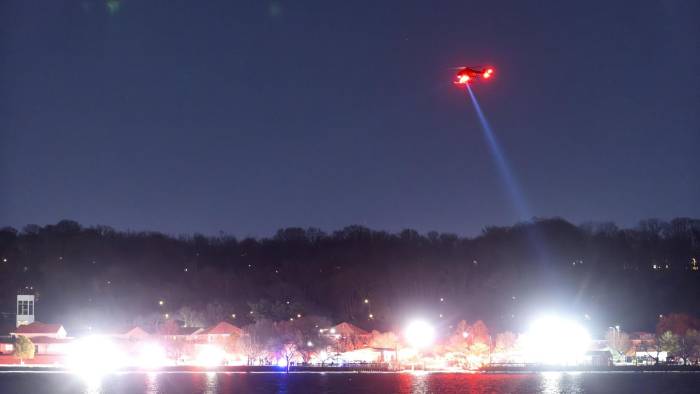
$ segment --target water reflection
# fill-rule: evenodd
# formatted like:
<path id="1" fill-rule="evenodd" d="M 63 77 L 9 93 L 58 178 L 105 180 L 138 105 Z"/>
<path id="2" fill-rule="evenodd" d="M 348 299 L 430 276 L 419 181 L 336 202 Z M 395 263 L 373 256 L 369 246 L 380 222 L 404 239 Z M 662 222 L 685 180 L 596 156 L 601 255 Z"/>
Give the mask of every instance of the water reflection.
<path id="1" fill-rule="evenodd" d="M 216 394 L 219 392 L 218 389 L 218 382 L 217 373 L 213 372 L 207 372 L 206 374 L 205 387 L 204 393 L 207 394 Z"/>
<path id="2" fill-rule="evenodd" d="M 562 376 L 562 372 L 543 372 L 542 375 L 541 390 L 540 388 L 541 393 L 546 394 L 561 393 L 560 382 Z"/>
<path id="3" fill-rule="evenodd" d="M 74 382 L 78 384 L 75 391 L 87 394 L 99 394 L 124 392 L 154 394 L 176 392 L 191 393 L 219 394 L 241 389 L 245 392 L 266 392 L 265 387 L 270 391 L 282 394 L 289 392 L 322 392 L 331 390 L 337 393 L 350 393 L 369 389 L 369 392 L 394 392 L 404 394 L 421 394 L 437 392 L 468 392 L 476 394 L 529 393 L 557 394 L 561 393 L 584 394 L 585 381 L 590 387 L 591 375 L 565 372 L 548 372 L 537 374 L 475 374 L 453 373 L 437 374 L 417 371 L 412 373 L 396 374 L 257 374 L 232 375 L 213 372 L 199 373 L 122 373 L 106 375 L 76 375 Z M 0 383 L 0 394 L 3 392 Z"/>
<path id="4" fill-rule="evenodd" d="M 413 375 L 413 380 L 411 390 L 411 394 L 423 394 L 428 392 L 428 379 L 430 375 L 426 373 L 415 372 L 411 374 Z"/>
<path id="5" fill-rule="evenodd" d="M 158 374 L 154 372 L 151 372 L 146 374 L 146 391 L 144 391 L 148 394 L 157 394 L 159 391 L 158 378 Z"/>
<path id="6" fill-rule="evenodd" d="M 86 394 L 100 394 L 102 391 L 102 376 L 98 374 L 87 374 L 85 375 L 81 375 L 85 388 L 83 392 Z"/>
<path id="7" fill-rule="evenodd" d="M 582 375 L 578 373 L 546 372 L 541 374 L 542 377 L 539 392 L 546 394 L 570 393 L 573 394 L 583 393 Z"/>

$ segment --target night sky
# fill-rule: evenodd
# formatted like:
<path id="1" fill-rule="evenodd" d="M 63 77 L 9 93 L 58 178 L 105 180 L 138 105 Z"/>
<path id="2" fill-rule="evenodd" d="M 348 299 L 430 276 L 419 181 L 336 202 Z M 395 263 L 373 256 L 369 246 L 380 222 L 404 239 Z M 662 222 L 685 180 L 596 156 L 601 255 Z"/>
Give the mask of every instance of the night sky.
<path id="1" fill-rule="evenodd" d="M 192 233 L 267 236 L 282 226 L 312 226 L 331 231 L 353 223 L 393 231 L 408 227 L 473 235 L 489 224 L 509 225 L 522 218 L 491 155 L 467 94 L 452 84 L 455 65 L 492 65 L 497 70 L 493 81 L 474 84 L 474 91 L 500 142 L 533 216 L 561 216 L 574 222 L 610 220 L 626 226 L 648 217 L 700 216 L 700 3 L 696 1 L 562 1 L 542 2 L 508 1 L 120 1 L 8 1 L 0 3 L 0 225 L 49 224 L 65 218 L 123 229 Z"/>

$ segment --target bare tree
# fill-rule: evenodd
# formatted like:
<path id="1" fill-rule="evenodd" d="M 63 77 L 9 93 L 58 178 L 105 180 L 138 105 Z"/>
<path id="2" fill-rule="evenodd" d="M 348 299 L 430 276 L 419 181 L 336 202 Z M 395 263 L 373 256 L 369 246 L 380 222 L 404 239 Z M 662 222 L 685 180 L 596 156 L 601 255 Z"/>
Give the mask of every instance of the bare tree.
<path id="1" fill-rule="evenodd" d="M 174 315 L 175 319 L 182 321 L 185 327 L 201 327 L 205 326 L 205 318 L 204 313 L 198 310 L 192 308 L 188 306 L 183 306 Z"/>
<path id="2" fill-rule="evenodd" d="M 290 365 L 293 359 L 299 354 L 298 349 L 296 344 L 292 343 L 286 343 L 282 345 L 280 351 L 280 355 L 285 359 L 286 363 L 286 372 L 289 373 Z"/>
<path id="3" fill-rule="evenodd" d="M 620 330 L 616 327 L 611 327 L 606 333 L 606 340 L 607 340 L 609 349 L 615 352 L 615 358 L 624 358 L 624 356 L 631 347 L 631 342 L 628 334 Z"/>

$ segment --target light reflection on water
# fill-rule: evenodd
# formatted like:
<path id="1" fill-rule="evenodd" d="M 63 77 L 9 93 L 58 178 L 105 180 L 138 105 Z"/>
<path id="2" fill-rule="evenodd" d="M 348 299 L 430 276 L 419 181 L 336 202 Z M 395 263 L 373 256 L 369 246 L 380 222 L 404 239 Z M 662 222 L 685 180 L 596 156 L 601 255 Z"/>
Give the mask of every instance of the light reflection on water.
<path id="1" fill-rule="evenodd" d="M 84 381 L 85 387 L 84 394 L 98 394 L 102 393 L 102 376 L 98 375 L 93 376 L 81 376 Z"/>
<path id="2" fill-rule="evenodd" d="M 158 394 L 159 392 L 158 378 L 158 374 L 154 372 L 149 372 L 146 376 L 146 394 Z"/>
<path id="3" fill-rule="evenodd" d="M 429 375 L 425 374 L 417 374 L 413 374 L 412 394 L 423 394 L 428 392 L 428 379 Z"/>
<path id="4" fill-rule="evenodd" d="M 541 391 L 544 394 L 552 394 L 561 392 L 560 386 L 560 382 L 563 374 L 560 372 L 542 372 Z"/>
<path id="5" fill-rule="evenodd" d="M 214 372 L 207 372 L 206 375 L 205 388 L 204 393 L 207 394 L 215 394 L 219 393 L 218 388 L 218 381 L 217 374 Z"/>
<path id="6" fill-rule="evenodd" d="M 87 394 L 114 394 L 125 393 L 168 394 L 203 393 L 214 394 L 234 392 L 257 393 L 290 393 L 331 392 L 337 394 L 387 392 L 404 394 L 447 393 L 501 394 L 508 393 L 582 394 L 587 393 L 597 393 L 668 392 L 667 388 L 674 387 L 674 392 L 697 394 L 696 388 L 700 385 L 700 373 L 649 374 L 548 372 L 526 374 L 410 373 L 393 374 L 349 373 L 329 373 L 325 374 L 307 373 L 292 374 L 264 373 L 152 373 L 122 373 L 88 377 L 83 375 L 63 374 L 5 374 L 0 381 L 0 393 L 24 392 L 42 394 L 63 394 L 81 392 Z"/>
<path id="7" fill-rule="evenodd" d="M 541 372 L 542 379 L 541 381 L 540 392 L 547 394 L 554 394 L 565 393 L 578 394 L 584 392 L 582 384 L 582 374 L 574 372 L 573 373 L 551 372 Z"/>

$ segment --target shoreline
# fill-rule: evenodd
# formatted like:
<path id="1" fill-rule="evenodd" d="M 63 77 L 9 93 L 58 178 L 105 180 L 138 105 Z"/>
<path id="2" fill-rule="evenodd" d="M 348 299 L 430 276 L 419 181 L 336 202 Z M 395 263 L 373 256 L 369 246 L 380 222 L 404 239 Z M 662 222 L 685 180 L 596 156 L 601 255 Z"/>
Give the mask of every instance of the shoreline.
<path id="1" fill-rule="evenodd" d="M 292 374 L 311 373 L 317 373 L 321 374 L 330 373 L 361 374 L 373 373 L 382 374 L 481 374 L 479 375 L 558 373 L 700 373 L 700 366 L 621 366 L 606 368 L 535 368 L 531 367 L 525 368 L 521 367 L 505 368 L 485 368 L 478 370 L 412 370 L 368 369 L 329 367 L 291 367 L 288 373 Z M 287 374 L 286 368 L 271 366 L 225 366 L 213 367 L 180 366 L 176 367 L 164 367 L 156 369 L 149 369 L 130 367 L 108 372 L 117 374 L 126 373 L 228 373 L 252 374 L 265 373 Z M 48 365 L 6 365 L 0 365 L 0 374 L 5 373 L 72 373 L 76 371 L 64 366 Z"/>

